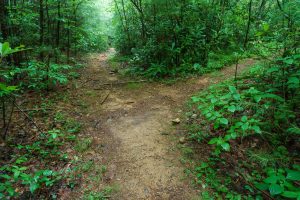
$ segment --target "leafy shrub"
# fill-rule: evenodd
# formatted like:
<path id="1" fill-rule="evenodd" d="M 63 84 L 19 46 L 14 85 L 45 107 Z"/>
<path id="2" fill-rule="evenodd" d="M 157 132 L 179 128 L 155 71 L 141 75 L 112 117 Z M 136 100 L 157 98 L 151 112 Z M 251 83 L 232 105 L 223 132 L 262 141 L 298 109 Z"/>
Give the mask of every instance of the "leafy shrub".
<path id="1" fill-rule="evenodd" d="M 73 68 L 72 67 L 68 65 L 64 65 L 54 64 L 52 63 L 47 66 L 48 65 L 40 62 L 32 61 L 27 64 L 29 65 L 22 68 L 16 68 L 10 72 L 11 78 L 11 79 L 15 77 L 20 77 L 21 79 L 20 83 L 20 87 L 31 89 L 40 90 L 45 89 L 59 85 L 65 85 L 68 81 L 68 76 L 66 72 Z"/>
<path id="2" fill-rule="evenodd" d="M 54 129 L 40 135 L 39 139 L 31 144 L 23 145 L 19 144 L 15 146 L 19 151 L 23 153 L 15 158 L 13 163 L 7 164 L 0 168 L 0 197 L 3 198 L 13 197 L 17 197 L 27 190 L 19 192 L 17 188 L 21 185 L 26 188 L 29 192 L 33 194 L 37 191 L 46 188 L 50 188 L 67 175 L 65 171 L 58 171 L 41 166 L 36 166 L 33 168 L 27 163 L 34 161 L 34 162 L 51 160 L 59 158 L 64 160 L 67 159 L 67 155 L 61 153 L 59 147 L 61 147 L 64 143 L 66 136 L 59 131 Z"/>
<path id="3" fill-rule="evenodd" d="M 281 168 L 277 170 L 273 168 L 268 168 L 265 170 L 267 174 L 267 177 L 262 181 L 264 182 L 260 183 L 256 182 L 255 186 L 261 190 L 268 190 L 272 196 L 280 196 L 293 199 L 299 199 L 300 197 L 300 189 L 299 185 L 296 185 L 297 181 L 300 181 L 300 166 L 298 165 L 293 165 L 293 169 L 281 169 Z"/>
<path id="4" fill-rule="evenodd" d="M 192 101 L 197 111 L 193 112 L 199 112 L 202 123 L 197 126 L 196 131 L 191 131 L 190 137 L 198 142 L 202 143 L 208 140 L 207 144 L 213 146 L 213 150 L 209 159 L 215 159 L 210 171 L 204 171 L 208 167 L 204 162 L 200 167 L 196 168 L 196 174 L 201 177 L 206 177 L 206 183 L 217 192 L 217 196 L 220 195 L 227 198 L 227 195 L 222 195 L 218 189 L 211 181 L 218 179 L 212 174 L 217 173 L 220 180 L 227 179 L 225 175 L 221 176 L 217 172 L 221 170 L 219 166 L 227 167 L 232 165 L 231 161 L 225 159 L 230 155 L 225 152 L 231 152 L 235 157 L 240 145 L 243 148 L 249 148 L 247 155 L 239 151 L 238 155 L 243 157 L 244 161 L 238 161 L 239 165 L 235 166 L 232 170 L 244 171 L 244 178 L 246 183 L 250 182 L 253 185 L 248 186 L 244 195 L 248 194 L 260 196 L 261 191 L 268 191 L 270 196 L 291 198 L 299 198 L 299 190 L 298 183 L 300 174 L 298 165 L 293 165 L 292 161 L 294 157 L 299 155 L 299 151 L 290 149 L 299 142 L 299 135 L 298 108 L 294 105 L 299 105 L 300 93 L 299 89 L 300 71 L 300 57 L 298 53 L 293 55 L 276 59 L 267 65 L 255 67 L 242 77 L 235 81 L 229 81 L 214 85 L 200 94 L 192 97 Z M 252 138 L 258 143 L 266 142 L 269 146 L 246 146 Z M 258 172 L 254 173 L 252 172 L 262 170 L 266 173 Z M 229 189 L 225 194 L 232 193 Z M 249 141 L 243 145 L 244 140 Z M 252 173 L 252 178 L 248 173 Z M 257 166 L 264 167 L 261 169 Z"/>

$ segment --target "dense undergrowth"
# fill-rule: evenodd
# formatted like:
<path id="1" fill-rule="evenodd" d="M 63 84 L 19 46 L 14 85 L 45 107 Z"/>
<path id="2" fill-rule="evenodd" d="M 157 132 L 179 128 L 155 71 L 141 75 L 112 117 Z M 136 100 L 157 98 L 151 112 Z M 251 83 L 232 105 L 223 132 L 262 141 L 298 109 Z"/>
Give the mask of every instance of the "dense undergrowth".
<path id="1" fill-rule="evenodd" d="M 262 62 L 255 65 L 247 72 L 235 80 L 226 81 L 215 85 L 193 97 L 191 101 L 191 111 L 187 115 L 197 114 L 198 118 L 188 122 L 189 138 L 197 143 L 205 150 L 201 150 L 199 162 L 188 172 L 195 176 L 195 184 L 203 189 L 202 196 L 205 199 L 300 199 L 300 165 L 299 156 L 300 152 L 299 139 L 300 132 L 299 115 L 300 93 L 299 89 L 300 71 L 300 54 L 293 54 L 285 58 L 277 57 L 270 62 Z"/>
<path id="2" fill-rule="evenodd" d="M 203 1 L 199 0 L 175 1 L 171 0 L 151 1 L 129 0 L 115 0 L 115 19 L 116 25 L 114 45 L 120 54 L 130 57 L 131 74 L 140 74 L 152 78 L 159 78 L 174 77 L 189 74 L 202 74 L 207 72 L 236 62 L 236 53 L 240 58 L 252 55 L 256 51 L 274 49 L 288 51 L 292 51 L 296 46 L 299 16 L 297 8 L 300 4 L 296 1 L 291 1 L 285 4 L 284 2 L 246 1 Z"/>
<path id="3" fill-rule="evenodd" d="M 0 158 L 0 199 L 56 199 L 63 195 L 64 191 L 73 190 L 80 185 L 80 181 L 82 178 L 81 172 L 86 172 L 85 168 L 88 166 L 91 174 L 96 170 L 101 174 L 98 174 L 100 181 L 105 168 L 101 170 L 95 169 L 91 170 L 93 163 L 88 164 L 84 159 L 79 158 L 90 146 L 90 139 L 85 139 L 77 138 L 77 134 L 81 131 L 81 124 L 74 120 L 74 116 L 70 115 L 64 108 L 59 108 L 56 104 L 63 102 L 70 103 L 66 86 L 71 80 L 79 78 L 79 73 L 77 71 L 81 68 L 80 64 L 69 65 L 61 63 L 57 64 L 52 62 L 45 63 L 35 59 L 13 67 L 7 63 L 7 58 L 12 55 L 23 52 L 27 50 L 22 46 L 13 48 L 7 43 L 0 43 L 1 80 L 0 87 L 1 113 Z M 89 199 L 94 199 L 94 195 L 98 199 L 106 199 L 106 195 L 113 189 L 107 188 L 102 192 L 96 192 L 92 190 L 86 189 L 82 198 Z"/>
<path id="4" fill-rule="evenodd" d="M 127 62 L 126 60 L 128 66 L 125 70 L 125 74 L 132 76 L 139 76 L 148 78 L 154 80 L 168 79 L 172 79 L 182 77 L 180 78 L 185 78 L 189 76 L 197 76 L 201 75 L 218 70 L 226 66 L 232 65 L 238 61 L 238 60 L 253 56 L 250 52 L 241 52 L 237 53 L 232 52 L 225 54 L 220 52 L 218 53 L 212 53 L 209 55 L 209 59 L 207 67 L 204 67 L 199 64 L 195 64 L 187 63 L 181 65 L 175 68 L 167 68 L 162 65 L 152 65 L 148 68 L 146 70 L 140 67 L 135 65 L 135 61 L 127 57 Z"/>
<path id="5" fill-rule="evenodd" d="M 67 97 L 67 85 L 73 80 L 81 76 L 77 72 L 81 66 L 77 59 L 85 53 L 105 51 L 109 45 L 108 28 L 105 23 L 109 22 L 111 18 L 105 11 L 103 1 L 55 1 L 51 0 L 43 1 L 1 1 L 0 6 L 0 111 L 1 115 L 0 122 L 0 199 L 57 199 L 64 195 L 65 191 L 72 190 L 79 185 L 83 169 L 86 164 L 84 160 L 78 157 L 87 149 L 78 147 L 78 143 L 87 144 L 76 136 L 80 131 L 81 124 L 75 121 L 73 116 L 64 109 L 56 107 L 58 103 L 71 100 Z M 99 192 L 94 194 L 86 189 L 82 198 L 91 199 L 96 196 L 103 200 L 110 190 L 108 189 L 103 193 Z"/>

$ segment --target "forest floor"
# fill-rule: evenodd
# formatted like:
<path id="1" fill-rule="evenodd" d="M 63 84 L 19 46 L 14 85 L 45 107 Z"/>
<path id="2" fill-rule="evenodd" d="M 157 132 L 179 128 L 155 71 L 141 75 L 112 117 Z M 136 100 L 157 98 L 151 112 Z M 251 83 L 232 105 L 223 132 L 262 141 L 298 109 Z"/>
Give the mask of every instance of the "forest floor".
<path id="1" fill-rule="evenodd" d="M 92 138 L 90 148 L 82 154 L 82 159 L 94 162 L 94 169 L 99 170 L 100 166 L 105 166 L 105 172 L 100 180 L 96 181 L 93 172 L 88 170 L 84 172 L 80 190 L 88 187 L 92 190 L 101 190 L 108 184 L 116 191 L 109 195 L 111 199 L 170 199 L 175 200 L 196 199 L 197 193 L 185 177 L 184 171 L 185 167 L 180 162 L 181 153 L 178 147 L 179 139 L 182 135 L 179 126 L 172 124 L 173 119 L 182 118 L 185 102 L 194 94 L 214 83 L 233 77 L 235 72 L 235 66 L 228 66 L 219 71 L 199 77 L 195 77 L 169 84 L 150 82 L 130 83 L 128 79 L 113 72 L 108 59 L 115 51 L 111 48 L 108 52 L 101 54 L 91 54 L 86 61 L 86 67 L 80 71 L 81 77 L 74 83 L 75 87 L 70 89 L 71 98 L 77 101 L 79 105 L 74 107 L 76 120 L 84 125 L 78 138 Z M 254 63 L 254 59 L 246 59 L 239 66 L 239 72 Z M 62 199 L 69 199 L 83 193 L 83 190 L 76 193 L 66 193 Z"/>

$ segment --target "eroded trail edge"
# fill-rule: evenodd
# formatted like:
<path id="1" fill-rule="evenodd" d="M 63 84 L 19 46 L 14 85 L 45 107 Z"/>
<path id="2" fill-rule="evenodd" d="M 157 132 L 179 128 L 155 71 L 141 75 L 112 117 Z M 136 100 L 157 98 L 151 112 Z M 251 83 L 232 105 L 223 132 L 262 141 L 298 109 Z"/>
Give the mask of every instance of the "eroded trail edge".
<path id="1" fill-rule="evenodd" d="M 81 72 L 82 76 L 80 82 L 81 86 L 75 91 L 77 98 L 86 104 L 85 113 L 78 119 L 84 123 L 84 130 L 81 137 L 93 137 L 92 148 L 86 154 L 87 159 L 93 159 L 96 165 L 106 163 L 108 171 L 105 173 L 104 182 L 118 186 L 118 192 L 112 194 L 109 199 L 170 199 L 174 200 L 191 199 L 196 196 L 196 192 L 184 178 L 184 168 L 179 161 L 180 153 L 177 147 L 178 141 L 175 134 L 179 132 L 171 124 L 171 120 L 180 116 L 181 108 L 191 95 L 210 85 L 233 76 L 235 71 L 235 66 L 229 66 L 218 72 L 168 85 L 157 83 L 145 83 L 116 85 L 112 84 L 103 87 L 103 83 L 123 81 L 114 71 L 107 58 L 114 53 L 112 48 L 109 52 L 100 55 L 95 54 L 90 56 L 86 68 Z M 239 71 L 255 63 L 249 58 L 239 65 Z M 93 187 L 103 187 L 103 182 L 95 183 Z M 101 86 L 102 88 L 95 90 Z"/>

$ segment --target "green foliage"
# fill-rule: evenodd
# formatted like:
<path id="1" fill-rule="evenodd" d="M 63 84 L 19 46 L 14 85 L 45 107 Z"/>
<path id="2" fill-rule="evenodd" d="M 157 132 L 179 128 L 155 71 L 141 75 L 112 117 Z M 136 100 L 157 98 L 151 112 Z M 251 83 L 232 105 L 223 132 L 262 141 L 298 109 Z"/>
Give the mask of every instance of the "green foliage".
<path id="1" fill-rule="evenodd" d="M 90 138 L 83 138 L 85 139 L 78 140 L 76 146 L 75 145 L 75 150 L 82 153 L 86 151 L 90 148 L 92 141 Z"/>
<path id="2" fill-rule="evenodd" d="M 18 88 L 27 89 L 32 89 L 36 90 L 49 89 L 50 87 L 54 87 L 60 85 L 65 85 L 68 81 L 68 76 L 70 75 L 65 74 L 73 68 L 68 65 L 56 64 L 52 63 L 46 64 L 42 62 L 34 61 L 30 61 L 23 65 L 25 66 L 15 67 L 6 67 L 2 70 L 0 75 L 4 79 L 6 83 L 17 82 L 13 80 L 19 79 Z M 2 59 L 11 54 L 25 50 L 22 46 L 12 49 L 9 45 L 9 43 L 3 43 L 5 44 L 0 43 L 2 48 L 1 59 Z M 0 96 L 7 95 L 16 90 L 17 88 L 16 86 L 8 86 L 4 83 L 0 83 L 1 91 Z"/>
<path id="3" fill-rule="evenodd" d="M 173 76 L 182 73 L 203 73 L 207 66 L 214 69 L 223 67 L 223 64 L 229 64 L 234 60 L 224 58 L 216 60 L 221 60 L 220 65 L 215 62 L 209 63 L 210 54 L 217 53 L 219 49 L 232 51 L 234 49 L 239 49 L 239 45 L 238 41 L 233 41 L 233 35 L 236 37 L 242 37 L 242 33 L 238 29 L 228 26 L 223 21 L 224 19 L 229 21 L 229 17 L 235 17 L 241 20 L 243 16 L 237 16 L 237 13 L 232 13 L 228 7 L 232 6 L 239 9 L 238 5 L 214 5 L 208 2 L 200 1 L 171 2 L 168 0 L 154 1 L 137 4 L 132 1 L 115 1 L 116 13 L 115 19 L 118 23 L 116 33 L 116 46 L 121 53 L 126 54 L 132 54 L 131 64 L 143 72 L 144 75 L 152 78 L 157 77 Z M 236 25 L 242 27 L 244 22 Z"/>
<path id="4" fill-rule="evenodd" d="M 8 86 L 2 83 L 0 83 L 0 97 L 3 97 L 9 95 L 18 89 L 17 88 L 16 86 Z"/>
<path id="5" fill-rule="evenodd" d="M 232 184 L 232 181 L 230 177 L 222 177 L 222 173 L 218 170 L 214 169 L 216 168 L 216 162 L 217 160 L 211 158 L 208 162 L 202 162 L 199 166 L 194 169 L 195 177 L 196 175 L 197 180 L 196 184 L 200 185 L 203 189 L 207 188 L 208 187 L 214 190 L 215 191 L 211 193 L 204 191 L 201 194 L 201 198 L 204 199 L 221 199 L 223 196 L 224 198 L 222 199 L 239 200 L 244 198 L 251 199 L 250 197 L 244 196 L 230 190 L 230 184 Z"/>
<path id="6" fill-rule="evenodd" d="M 134 69 L 134 73 L 138 73 L 151 78 L 161 78 L 181 74 L 192 73 L 201 74 L 207 71 L 207 68 L 212 69 L 218 69 L 226 65 L 232 64 L 246 56 L 250 56 L 249 52 L 265 57 L 269 57 L 279 52 L 284 49 L 283 56 L 285 57 L 292 54 L 299 45 L 297 41 L 299 29 L 299 2 L 294 0 L 287 3 L 248 1 L 242 1 L 234 2 L 193 0 L 181 1 L 162 0 L 156 1 L 115 0 L 115 16 L 114 20 L 116 24 L 115 45 L 121 54 L 131 56 L 131 65 Z M 232 54 L 235 52 L 244 54 L 237 57 Z M 286 24 L 282 23 L 282 20 L 286 22 Z"/>
<path id="7" fill-rule="evenodd" d="M 98 2 L 82 1 L 78 0 L 70 1 L 58 1 L 50 0 L 48 1 L 33 2 L 29 1 L 17 2 L 12 3 L 4 2 L 5 7 L 1 11 L 5 18 L 4 22 L 2 24 L 1 34 L 3 40 L 8 41 L 13 45 L 22 44 L 33 48 L 32 53 L 33 57 L 39 56 L 42 57 L 50 55 L 52 58 L 54 55 L 56 60 L 63 59 L 65 55 L 69 60 L 71 55 L 77 55 L 78 52 L 102 51 L 107 49 L 108 45 L 108 35 L 109 31 L 105 23 L 109 22 L 111 17 L 104 16 L 105 11 Z M 14 31 L 7 32 L 6 27 L 11 27 L 9 28 Z"/>
<path id="8" fill-rule="evenodd" d="M 84 199 L 89 200 L 104 200 L 109 199 L 109 195 L 113 192 L 113 188 L 111 187 L 106 187 L 103 191 L 99 192 L 91 192 L 85 195 Z"/>
<path id="9" fill-rule="evenodd" d="M 0 170 L 4 172 L 6 174 L 0 176 L 4 181 L 5 182 L 0 183 L 0 196 L 1 198 L 10 197 L 16 197 L 19 195 L 15 190 L 14 184 L 15 185 L 19 183 L 29 188 L 29 190 L 32 194 L 43 187 L 51 187 L 58 181 L 62 178 L 61 173 L 62 172 L 56 172 L 48 169 L 44 170 L 39 170 L 31 174 L 30 173 L 26 173 L 27 167 L 21 167 L 17 165 L 13 165 L 11 166 L 5 166 L 0 168 Z M 7 175 L 11 173 L 11 176 Z"/>
<path id="10" fill-rule="evenodd" d="M 299 166 L 292 166 L 292 157 L 299 156 L 299 152 L 295 149 L 292 154 L 289 145 L 299 142 L 299 127 L 297 119 L 298 111 L 295 105 L 300 104 L 299 100 L 300 95 L 299 90 L 299 74 L 300 60 L 298 54 L 293 54 L 283 58 L 279 58 L 265 65 L 258 65 L 243 76 L 238 78 L 235 82 L 229 81 L 214 85 L 208 89 L 191 98 L 192 103 L 197 111 L 192 112 L 199 112 L 202 123 L 192 125 L 196 126 L 195 131 L 190 131 L 190 137 L 200 143 L 207 141 L 207 145 L 214 145 L 210 158 L 215 158 L 220 159 L 229 151 L 234 154 L 244 140 L 248 141 L 254 138 L 254 141 L 262 143 L 262 139 L 271 146 L 249 146 L 247 150 L 248 154 L 242 154 L 245 161 L 241 162 L 246 166 L 253 170 L 257 170 L 256 162 L 266 172 L 266 176 L 262 173 L 257 173 L 251 177 L 246 175 L 248 181 L 253 182 L 259 190 L 266 190 L 273 196 L 291 198 L 298 198 L 300 190 L 297 185 L 299 170 Z M 218 189 L 220 185 L 215 186 L 211 181 L 220 179 L 224 180 L 227 176 L 216 177 L 221 166 L 208 167 L 205 163 L 195 170 L 200 177 L 206 177 L 205 183 L 216 192 L 215 196 L 220 195 L 227 198 L 231 190 L 226 191 L 224 196 Z M 243 192 L 254 196 L 258 194 L 254 187 L 248 187 L 248 192 Z M 219 160 L 215 163 L 218 163 L 223 167 L 227 167 L 225 162 Z M 207 171 L 201 169 L 207 167 Z"/>
<path id="11" fill-rule="evenodd" d="M 57 116 L 53 123 L 45 120 L 50 116 L 49 109 L 51 105 L 45 102 L 39 105 L 39 96 L 47 90 L 47 99 L 51 95 L 50 91 L 67 84 L 70 78 L 79 78 L 79 73 L 72 71 L 76 66 L 76 61 L 73 57 L 77 57 L 87 52 L 104 51 L 108 48 L 111 38 L 111 29 L 106 23 L 111 21 L 111 15 L 107 13 L 108 2 L 79 0 L 69 1 L 57 1 L 51 0 L 34 2 L 27 0 L 23 1 L 0 1 L 0 79 L 1 119 L 1 136 L 0 140 L 2 157 L 8 159 L 1 160 L 0 177 L 0 199 L 28 199 L 51 198 L 43 196 L 59 188 L 57 184 L 63 182 L 70 169 L 61 170 L 68 159 L 68 155 L 63 152 L 63 146 L 74 141 L 77 137 L 71 134 L 80 132 L 81 124 L 68 118 Z M 32 129 L 31 124 L 36 116 L 42 121 L 42 129 L 50 129 L 40 134 L 40 127 Z M 19 127 L 33 134 L 27 137 L 18 137 Z M 22 111 L 27 103 L 34 106 L 33 111 Z M 25 102 L 15 99 L 20 96 L 24 98 Z M 24 45 L 31 48 L 24 50 Z M 16 107 L 20 112 L 14 112 Z M 20 46 L 13 48 L 9 45 Z M 34 99 L 34 103 L 27 102 Z M 20 107 L 19 102 L 24 102 Z M 20 120 L 25 116 L 26 120 Z"/>
<path id="12" fill-rule="evenodd" d="M 14 48 L 11 48 L 9 43 L 8 42 L 2 43 L 0 41 L 0 76 L 3 76 L 4 70 L 4 66 L 2 66 L 2 61 L 4 58 L 17 52 L 24 51 L 24 50 L 23 46 L 18 47 Z M 0 97 L 5 97 L 3 96 L 9 95 L 18 89 L 17 88 L 16 86 L 8 86 L 4 83 L 0 83 Z"/>
<path id="13" fill-rule="evenodd" d="M 44 162 L 47 160 L 52 160 L 58 157 L 59 158 L 64 160 L 67 159 L 67 155 L 61 153 L 59 147 L 61 147 L 64 143 L 66 136 L 59 131 L 54 129 L 40 135 L 39 139 L 31 144 L 23 145 L 19 144 L 15 147 L 20 151 L 24 153 L 18 157 L 16 157 L 14 163 L 7 164 L 1 167 L 0 170 L 2 173 L 0 176 L 1 181 L 0 186 L 0 198 L 14 197 L 18 197 L 20 194 L 16 189 L 20 183 L 22 185 L 33 194 L 37 191 L 46 188 L 51 188 L 59 181 L 67 175 L 65 171 L 58 171 L 40 166 L 36 166 L 33 168 L 30 166 L 26 166 L 27 163 L 34 161 L 43 160 Z"/>
<path id="14" fill-rule="evenodd" d="M 281 169 L 275 170 L 274 168 L 270 168 L 266 169 L 267 176 L 263 181 L 262 183 L 256 183 L 255 186 L 261 190 L 268 190 L 272 196 L 280 196 L 293 199 L 299 199 L 300 197 L 300 187 L 296 184 L 295 183 L 300 180 L 300 167 L 299 165 L 295 165 L 294 164 L 293 169 Z"/>
<path id="15" fill-rule="evenodd" d="M 23 78 L 20 82 L 20 87 L 25 88 L 37 90 L 41 90 L 46 89 L 60 85 L 64 85 L 67 84 L 68 80 L 68 75 L 65 73 L 72 69 L 72 67 L 68 65 L 64 65 L 54 64 L 52 63 L 48 65 L 44 64 L 45 63 L 30 61 L 27 66 L 19 68 L 15 68 L 14 70 L 10 71 L 11 78 L 14 77 L 23 77 Z"/>
<path id="16" fill-rule="evenodd" d="M 9 43 L 7 42 L 1 43 L 0 41 L 0 64 L 2 60 L 5 57 L 18 52 L 23 51 L 24 51 L 24 46 L 21 46 L 13 48 L 13 49 L 11 48 Z"/>

